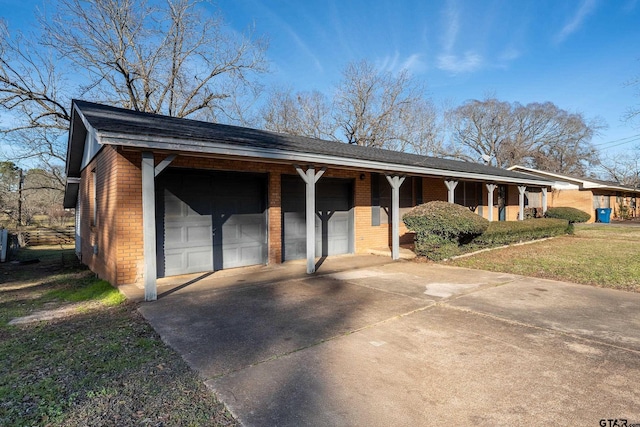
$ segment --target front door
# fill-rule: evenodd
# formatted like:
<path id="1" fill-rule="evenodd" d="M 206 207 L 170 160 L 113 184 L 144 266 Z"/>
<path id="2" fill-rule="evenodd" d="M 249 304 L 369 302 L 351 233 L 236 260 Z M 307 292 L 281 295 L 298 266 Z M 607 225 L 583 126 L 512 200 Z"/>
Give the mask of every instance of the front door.
<path id="1" fill-rule="evenodd" d="M 507 187 L 504 185 L 499 185 L 498 188 L 498 211 L 499 221 L 506 221 L 507 194 Z"/>

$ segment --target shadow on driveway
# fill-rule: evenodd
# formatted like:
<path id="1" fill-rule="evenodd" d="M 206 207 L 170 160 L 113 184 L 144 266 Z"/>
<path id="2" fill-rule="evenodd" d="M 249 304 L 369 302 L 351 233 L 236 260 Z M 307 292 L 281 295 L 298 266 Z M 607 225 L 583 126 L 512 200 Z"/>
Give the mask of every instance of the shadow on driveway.
<path id="1" fill-rule="evenodd" d="M 637 331 L 625 332 L 621 313 L 614 314 L 615 306 L 626 302 L 625 310 L 640 309 L 640 296 L 620 292 L 605 296 L 600 289 L 500 274 L 426 264 L 398 262 L 351 268 L 335 268 L 333 275 L 293 276 L 285 269 L 266 280 L 257 270 L 233 277 L 207 277 L 181 288 L 152 303 L 141 304 L 140 310 L 160 335 L 196 369 L 243 424 L 252 426 L 291 425 L 430 425 L 447 422 L 458 425 L 501 425 L 551 423 L 561 419 L 573 425 L 598 425 L 600 418 L 636 416 L 635 409 L 640 406 L 640 352 L 618 345 L 634 337 Z M 580 327 L 614 331 L 619 337 L 585 333 Z M 588 309 L 593 318 L 579 317 L 579 311 Z M 332 260 L 324 262 L 328 272 Z"/>

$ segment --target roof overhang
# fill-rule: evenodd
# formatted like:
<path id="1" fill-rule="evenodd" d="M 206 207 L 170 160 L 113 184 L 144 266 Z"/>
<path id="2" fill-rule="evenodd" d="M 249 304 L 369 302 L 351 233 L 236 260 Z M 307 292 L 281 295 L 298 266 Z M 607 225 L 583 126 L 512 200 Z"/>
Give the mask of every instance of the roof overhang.
<path id="1" fill-rule="evenodd" d="M 467 179 L 487 182 L 506 183 L 528 185 L 544 187 L 551 187 L 553 183 L 548 180 L 523 177 L 508 177 L 496 175 L 447 170 L 409 165 L 405 165 L 385 162 L 308 153 L 278 149 L 256 148 L 234 145 L 223 142 L 200 141 L 191 139 L 152 137 L 141 135 L 131 135 L 118 133 L 98 132 L 97 137 L 99 143 L 105 145 L 116 145 L 144 150 L 157 150 L 160 144 L 163 150 L 178 153 L 193 153 L 199 155 L 215 155 L 228 157 L 260 159 L 298 164 L 312 164 L 330 166 L 335 166 L 351 169 L 377 171 L 385 173 L 392 173 L 435 176 L 450 178 Z"/>
<path id="2" fill-rule="evenodd" d="M 80 177 L 82 163 L 87 132 L 90 127 L 86 120 L 83 116 L 81 112 L 73 102 L 70 123 L 70 128 L 68 136 L 67 153 L 66 165 L 65 172 L 67 177 Z"/>
<path id="3" fill-rule="evenodd" d="M 640 189 L 633 189 L 628 187 L 622 186 L 611 185 L 604 183 L 594 181 L 587 178 L 578 178 L 556 173 L 538 170 L 517 165 L 508 168 L 508 170 L 515 171 L 536 176 L 548 177 L 560 182 L 568 182 L 577 185 L 582 189 L 594 190 L 596 189 L 610 191 L 625 192 L 640 193 Z"/>
<path id="4" fill-rule="evenodd" d="M 65 209 L 72 208 L 76 208 L 79 191 L 80 185 L 80 179 L 74 179 L 68 178 L 65 187 L 65 191 L 63 201 L 63 206 Z"/>

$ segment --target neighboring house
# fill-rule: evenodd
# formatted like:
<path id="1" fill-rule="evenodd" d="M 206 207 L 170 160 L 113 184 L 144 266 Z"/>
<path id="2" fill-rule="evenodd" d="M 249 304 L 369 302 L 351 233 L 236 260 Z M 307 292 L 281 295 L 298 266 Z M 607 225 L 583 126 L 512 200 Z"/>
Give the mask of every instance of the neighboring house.
<path id="1" fill-rule="evenodd" d="M 146 300 L 156 299 L 156 278 L 160 277 L 306 258 L 308 273 L 314 272 L 316 256 L 366 252 L 372 248 L 391 247 L 392 258 L 397 259 L 400 239 L 407 233 L 400 215 L 415 205 L 432 200 L 446 200 L 462 204 L 489 219 L 515 220 L 523 212 L 525 190 L 535 187 L 544 194 L 551 183 L 545 179 L 479 164 L 441 159 L 231 126 L 137 112 L 81 101 L 73 101 L 66 166 L 67 180 L 64 206 L 76 209 L 76 250 L 82 261 L 101 277 L 116 285 L 135 283 L 144 284 Z"/>
<path id="2" fill-rule="evenodd" d="M 640 197 L 640 190 L 625 186 L 616 182 L 610 182 L 587 178 L 576 177 L 568 175 L 537 170 L 521 166 L 513 166 L 508 169 L 540 178 L 553 181 L 552 191 L 548 203 L 548 207 L 559 207 L 564 206 L 576 208 L 591 214 L 590 222 L 595 222 L 597 217 L 596 212 L 597 208 L 611 208 L 613 218 L 638 217 L 640 213 L 640 208 L 636 200 Z M 528 200 L 537 200 L 535 194 Z"/>

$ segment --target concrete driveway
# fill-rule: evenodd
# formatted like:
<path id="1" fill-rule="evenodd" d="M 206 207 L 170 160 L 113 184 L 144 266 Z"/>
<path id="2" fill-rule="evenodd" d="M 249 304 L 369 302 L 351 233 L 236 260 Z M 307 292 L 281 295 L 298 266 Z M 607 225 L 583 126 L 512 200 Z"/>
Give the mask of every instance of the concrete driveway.
<path id="1" fill-rule="evenodd" d="M 328 259 L 315 276 L 305 276 L 303 263 L 220 272 L 211 275 L 168 280 L 159 288 L 160 300 L 142 305 L 140 310 L 167 343 L 177 350 L 245 426 L 355 426 L 473 425 L 598 425 L 601 419 L 628 419 L 628 424 L 640 423 L 640 295 L 546 280 L 412 262 L 391 262 L 386 258 L 371 256 L 347 256 Z"/>

